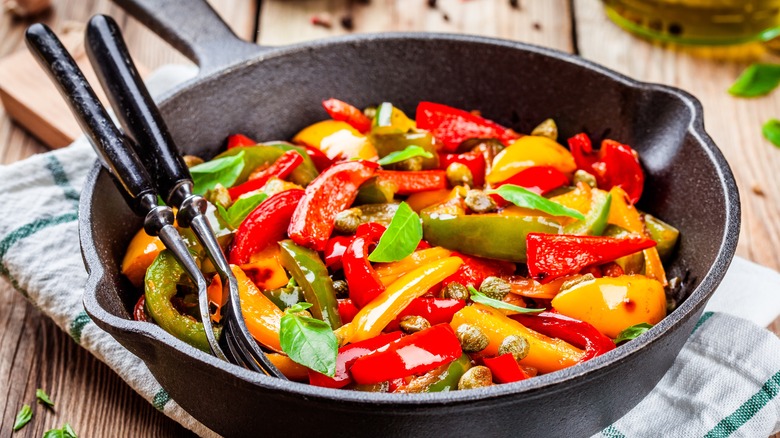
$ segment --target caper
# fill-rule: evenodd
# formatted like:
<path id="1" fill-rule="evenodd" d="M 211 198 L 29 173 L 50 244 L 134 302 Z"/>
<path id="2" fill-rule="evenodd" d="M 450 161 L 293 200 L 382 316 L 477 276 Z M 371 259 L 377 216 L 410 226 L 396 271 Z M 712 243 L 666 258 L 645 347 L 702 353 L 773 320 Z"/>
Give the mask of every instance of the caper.
<path id="1" fill-rule="evenodd" d="M 232 204 L 232 199 L 227 189 L 218 183 L 213 189 L 207 190 L 204 196 L 205 199 L 215 205 L 221 205 L 222 207 L 227 208 Z"/>
<path id="2" fill-rule="evenodd" d="M 588 172 L 580 169 L 575 172 L 573 177 L 573 181 L 575 185 L 580 182 L 583 182 L 592 188 L 597 188 L 597 182 L 595 176 Z"/>
<path id="3" fill-rule="evenodd" d="M 497 206 L 492 197 L 480 190 L 469 190 L 465 199 L 465 203 L 470 209 L 476 213 L 488 213 L 496 210 Z"/>
<path id="4" fill-rule="evenodd" d="M 361 223 L 362 211 L 357 206 L 340 212 L 335 216 L 335 230 L 341 233 L 350 234 L 354 234 Z"/>
<path id="5" fill-rule="evenodd" d="M 201 164 L 205 162 L 203 159 L 197 156 L 191 155 L 185 155 L 182 157 L 184 161 L 186 166 L 189 168 L 193 167 L 199 164 Z"/>
<path id="6" fill-rule="evenodd" d="M 485 366 L 476 366 L 471 368 L 462 375 L 458 383 L 458 388 L 459 390 L 480 388 L 490 386 L 492 385 L 492 374 L 489 368 Z"/>
<path id="7" fill-rule="evenodd" d="M 507 294 L 511 292 L 511 287 L 508 282 L 500 278 L 491 276 L 485 279 L 480 286 L 480 292 L 491 298 L 498 300 L 502 300 Z"/>
<path id="8" fill-rule="evenodd" d="M 312 314 L 307 310 L 305 309 L 295 313 L 295 315 L 299 316 L 300 317 L 305 317 L 312 318 Z"/>
<path id="9" fill-rule="evenodd" d="M 401 330 L 408 334 L 415 333 L 426 329 L 432 327 L 428 320 L 421 316 L 414 315 L 410 315 L 403 318 L 402 319 L 399 324 Z"/>
<path id="10" fill-rule="evenodd" d="M 478 352 L 484 350 L 489 345 L 489 338 L 481 329 L 469 324 L 462 324 L 456 329 L 456 334 L 460 342 L 463 351 L 468 352 Z"/>
<path id="11" fill-rule="evenodd" d="M 546 137 L 554 141 L 557 141 L 558 135 L 558 129 L 556 124 L 554 120 L 548 118 L 535 127 L 531 133 L 532 136 L 539 136 Z"/>
<path id="12" fill-rule="evenodd" d="M 349 290 L 348 283 L 344 280 L 333 280 L 333 287 L 335 291 L 337 298 L 347 298 L 349 295 Z"/>
<path id="13" fill-rule="evenodd" d="M 465 286 L 457 282 L 453 282 L 446 285 L 443 289 L 443 297 L 446 298 L 460 300 L 465 300 L 469 298 L 470 294 L 468 290 Z"/>
<path id="14" fill-rule="evenodd" d="M 522 360 L 524 358 L 528 355 L 530 348 L 529 344 L 525 337 L 515 335 L 511 335 L 504 338 L 498 349 L 498 354 L 501 355 L 509 353 L 514 357 L 516 361 Z"/>
<path id="15" fill-rule="evenodd" d="M 446 173 L 447 179 L 451 186 L 455 187 L 456 186 L 465 185 L 471 187 L 473 186 L 473 176 L 471 171 L 465 164 L 454 162 L 447 166 Z"/>
<path id="16" fill-rule="evenodd" d="M 393 170 L 410 171 L 419 171 L 423 169 L 423 157 L 413 157 L 396 163 L 392 165 Z"/>

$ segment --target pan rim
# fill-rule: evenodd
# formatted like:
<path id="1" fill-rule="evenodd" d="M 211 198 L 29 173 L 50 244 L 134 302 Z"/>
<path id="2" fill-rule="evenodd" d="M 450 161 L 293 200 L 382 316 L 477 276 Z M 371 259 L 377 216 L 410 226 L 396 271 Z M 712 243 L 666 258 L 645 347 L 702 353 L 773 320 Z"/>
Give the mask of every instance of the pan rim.
<path id="1" fill-rule="evenodd" d="M 191 81 L 164 94 L 159 105 L 163 108 L 173 98 L 208 81 L 215 80 L 236 70 L 249 68 L 268 59 L 290 56 L 297 53 L 334 45 L 366 44 L 396 40 L 440 41 L 484 44 L 529 52 L 554 58 L 600 74 L 631 88 L 670 94 L 689 108 L 691 118 L 685 134 L 694 138 L 718 173 L 718 184 L 726 205 L 724 230 L 715 260 L 699 283 L 681 305 L 644 335 L 628 344 L 581 364 L 528 380 L 469 391 L 409 395 L 405 394 L 369 393 L 323 388 L 296 382 L 287 382 L 265 376 L 219 360 L 173 337 L 158 326 L 125 319 L 112 314 L 98 303 L 97 292 L 109 279 L 98 255 L 92 235 L 91 208 L 97 182 L 103 170 L 97 161 L 85 182 L 79 208 L 79 229 L 82 252 L 89 276 L 85 290 L 84 306 L 93 319 L 113 328 L 161 342 L 194 360 L 229 373 L 247 383 L 271 390 L 282 391 L 288 395 L 326 402 L 335 400 L 369 406 L 442 407 L 514 397 L 536 398 L 563 386 L 584 384 L 597 373 L 608 373 L 619 364 L 638 354 L 648 346 L 663 340 L 665 334 L 687 321 L 701 309 L 720 283 L 735 253 L 740 225 L 739 195 L 732 172 L 722 153 L 705 131 L 701 104 L 695 97 L 675 87 L 638 81 L 575 55 L 552 49 L 524 43 L 489 37 L 436 33 L 393 32 L 389 33 L 345 36 L 273 48 L 265 48 L 255 57 L 238 61 L 223 69 Z"/>

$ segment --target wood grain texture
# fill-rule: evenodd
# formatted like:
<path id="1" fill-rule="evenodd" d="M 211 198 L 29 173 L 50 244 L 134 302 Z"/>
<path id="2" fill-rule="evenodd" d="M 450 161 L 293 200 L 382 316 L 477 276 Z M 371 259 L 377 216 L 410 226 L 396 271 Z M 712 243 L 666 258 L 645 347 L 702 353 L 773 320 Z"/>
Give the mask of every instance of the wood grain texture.
<path id="1" fill-rule="evenodd" d="M 717 51 L 685 51 L 664 49 L 627 35 L 606 20 L 598 0 L 543 0 L 521 1 L 521 9 L 514 9 L 505 0 L 439 0 L 437 9 L 428 8 L 426 0 L 372 0 L 369 5 L 349 0 L 215 0 L 211 2 L 241 37 L 267 45 L 281 45 L 349 33 L 340 20 L 351 16 L 353 32 L 406 31 L 428 31 L 466 33 L 503 37 L 572 52 L 577 47 L 585 57 L 640 79 L 665 83 L 685 88 L 703 101 L 708 129 L 729 159 L 742 189 L 744 222 L 739 254 L 780 269 L 780 253 L 772 249 L 780 243 L 780 181 L 772 169 L 778 169 L 780 154 L 760 137 L 760 122 L 767 118 L 780 116 L 776 99 L 738 100 L 726 95 L 725 90 L 747 61 L 768 56 L 757 48 Z M 14 416 L 23 403 L 33 404 L 36 387 L 45 388 L 57 404 L 54 413 L 34 405 L 36 417 L 17 437 L 39 437 L 44 430 L 69 421 L 81 436 L 182 436 L 188 432 L 147 404 L 105 366 L 83 350 L 23 298 L 5 281 L 0 279 L 0 436 L 8 436 Z M 83 21 L 95 13 L 110 13 L 121 24 L 133 57 L 151 69 L 169 62 L 189 62 L 148 30 L 106 0 L 55 0 L 55 9 L 42 20 L 59 32 L 72 20 Z M 0 163 L 10 163 L 46 149 L 9 121 L 0 107 Z M 28 22 L 0 15 L 0 57 L 23 48 L 22 34 Z M 313 26 L 310 20 L 314 15 L 331 20 L 331 28 Z M 753 183 L 763 188 L 763 197 L 752 192 Z M 780 320 L 771 327 L 780 334 Z M 253 35 L 259 13 L 259 33 Z"/>

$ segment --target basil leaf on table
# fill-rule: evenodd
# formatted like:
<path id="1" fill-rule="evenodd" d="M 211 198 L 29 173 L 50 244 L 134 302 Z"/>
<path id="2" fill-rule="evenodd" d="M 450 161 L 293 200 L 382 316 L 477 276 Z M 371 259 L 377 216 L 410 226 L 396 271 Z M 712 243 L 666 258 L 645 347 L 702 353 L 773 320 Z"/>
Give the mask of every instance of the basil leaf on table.
<path id="1" fill-rule="evenodd" d="M 189 169 L 194 184 L 193 193 L 197 195 L 203 195 L 207 191 L 215 188 L 218 183 L 225 187 L 231 187 L 236 181 L 241 174 L 244 167 L 244 153 L 246 152 L 242 151 L 235 155 L 216 159 L 195 166 Z"/>
<path id="2" fill-rule="evenodd" d="M 70 425 L 66 423 L 59 429 L 52 429 L 45 432 L 42 436 L 42 438 L 78 438 L 75 432 Z"/>
<path id="3" fill-rule="evenodd" d="M 17 431 L 24 427 L 31 420 L 33 415 L 31 407 L 29 405 L 25 404 L 20 410 L 17 415 L 13 426 L 13 430 Z"/>
<path id="4" fill-rule="evenodd" d="M 764 64 L 759 63 L 751 65 L 745 70 L 728 90 L 730 94 L 740 97 L 754 97 L 766 95 L 780 85 L 780 64 Z"/>
<path id="5" fill-rule="evenodd" d="M 764 137 L 777 147 L 780 148 L 780 120 L 772 118 L 763 125 L 762 130 Z"/>
<path id="6" fill-rule="evenodd" d="M 282 349 L 292 360 L 313 370 L 331 377 L 335 376 L 338 348 L 338 342 L 328 323 L 317 319 L 295 314 L 313 306 L 309 303 L 298 303 L 286 309 L 280 323 L 280 344 Z"/>
<path id="7" fill-rule="evenodd" d="M 581 220 L 585 219 L 584 215 L 578 211 L 549 200 L 520 186 L 509 184 L 505 184 L 494 190 L 487 191 L 488 194 L 497 194 L 506 200 L 520 207 L 528 208 L 540 211 L 555 216 L 563 216 L 575 218 Z"/>
<path id="8" fill-rule="evenodd" d="M 491 298 L 478 291 L 472 286 L 468 286 L 470 293 L 470 299 L 474 302 L 498 309 L 510 310 L 516 312 L 525 314 L 532 313 L 539 313 L 545 310 L 544 308 L 538 309 L 520 307 L 509 303 Z"/>
<path id="9" fill-rule="evenodd" d="M 265 200 L 269 196 L 265 193 L 261 192 L 254 193 L 239 197 L 227 210 L 221 205 L 216 206 L 220 216 L 228 225 L 234 229 L 237 229 L 247 216 Z"/>
<path id="10" fill-rule="evenodd" d="M 422 239 L 423 235 L 420 217 L 403 201 L 399 206 L 388 227 L 381 237 L 376 248 L 369 256 L 368 260 L 372 262 L 392 262 L 400 260 L 413 253 Z"/>
<path id="11" fill-rule="evenodd" d="M 43 390 L 39 388 L 36 391 L 36 398 L 37 398 L 39 402 L 52 408 L 54 407 L 54 404 L 44 390 Z"/>
<path id="12" fill-rule="evenodd" d="M 411 145 L 400 151 L 393 152 L 378 160 L 378 165 L 385 166 L 412 158 L 416 157 L 433 158 L 433 154 L 419 146 Z"/>
<path id="13" fill-rule="evenodd" d="M 650 324 L 646 323 L 640 323 L 629 327 L 620 332 L 617 338 L 613 341 L 617 344 L 621 342 L 632 340 L 636 338 L 647 331 L 654 326 Z"/>

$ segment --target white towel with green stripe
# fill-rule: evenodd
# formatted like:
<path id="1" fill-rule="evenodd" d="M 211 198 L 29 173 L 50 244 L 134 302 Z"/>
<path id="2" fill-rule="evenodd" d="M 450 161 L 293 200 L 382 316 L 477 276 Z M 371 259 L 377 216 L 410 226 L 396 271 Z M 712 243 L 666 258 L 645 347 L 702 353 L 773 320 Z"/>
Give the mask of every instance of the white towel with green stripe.
<path id="1" fill-rule="evenodd" d="M 686 437 L 767 436 L 780 430 L 780 338 L 763 328 L 780 314 L 780 274 L 737 257 L 697 327 L 672 367 L 659 384 L 636 408 L 595 436 L 616 437 L 648 437 L 665 436 Z M 163 413 L 202 436 L 216 436 L 176 404 L 160 386 L 142 362 L 94 324 L 85 312 L 82 302 L 86 274 L 80 255 L 77 227 L 78 200 L 86 175 L 95 161 L 95 155 L 83 137 L 69 147 L 5 166 L 0 166 L 0 205 L 4 206 L 0 221 L 0 273 L 22 294 L 72 336 L 74 340 L 108 365 L 136 391 Z M 193 74 L 191 68 L 171 67 L 157 72 L 148 83 L 153 92 L 167 89 Z"/>

